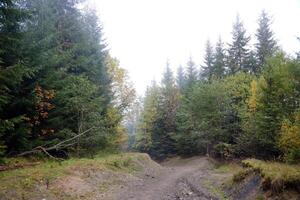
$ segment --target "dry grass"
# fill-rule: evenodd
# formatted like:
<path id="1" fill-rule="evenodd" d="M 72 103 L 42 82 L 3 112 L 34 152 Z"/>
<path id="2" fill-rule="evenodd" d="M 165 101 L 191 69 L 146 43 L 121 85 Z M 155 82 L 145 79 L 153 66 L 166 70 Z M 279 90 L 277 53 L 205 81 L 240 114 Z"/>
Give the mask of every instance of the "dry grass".
<path id="1" fill-rule="evenodd" d="M 79 159 L 70 159 L 62 162 L 52 161 L 40 161 L 40 164 L 35 166 L 19 169 L 0 172 L 0 196 L 8 196 L 12 195 L 18 197 L 17 199 L 30 199 L 31 195 L 36 191 L 37 186 L 46 188 L 48 183 L 52 183 L 59 178 L 66 177 L 75 173 L 79 173 L 87 171 L 98 171 L 111 170 L 116 172 L 133 173 L 142 169 L 139 163 L 140 160 L 145 160 L 145 162 L 149 159 L 145 154 L 133 153 L 105 153 L 92 159 L 85 158 Z M 9 161 L 9 165 L 13 165 L 16 163 L 28 163 L 29 161 L 22 159 L 18 160 L 13 159 Z"/>
<path id="2" fill-rule="evenodd" d="M 263 189 L 271 189 L 275 192 L 279 192 L 283 191 L 286 187 L 292 187 L 297 186 L 300 182 L 300 166 L 298 165 L 292 165 L 276 162 L 271 162 L 263 161 L 255 159 L 247 159 L 241 162 L 248 167 L 260 173 L 263 179 L 262 184 Z"/>

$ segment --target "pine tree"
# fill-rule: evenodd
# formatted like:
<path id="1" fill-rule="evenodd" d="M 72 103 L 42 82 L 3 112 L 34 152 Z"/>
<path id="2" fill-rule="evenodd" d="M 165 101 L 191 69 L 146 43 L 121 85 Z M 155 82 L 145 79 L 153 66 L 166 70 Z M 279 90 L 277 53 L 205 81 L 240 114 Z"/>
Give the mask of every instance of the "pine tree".
<path id="1" fill-rule="evenodd" d="M 232 42 L 229 46 L 228 53 L 228 63 L 227 63 L 229 70 L 229 74 L 234 74 L 240 71 L 244 71 L 247 72 L 248 70 L 246 66 L 247 66 L 248 56 L 249 58 L 249 53 L 248 44 L 250 40 L 250 36 L 246 36 L 246 31 L 244 27 L 243 22 L 241 21 L 239 16 L 236 16 L 236 21 L 233 26 L 232 37 Z"/>
<path id="2" fill-rule="evenodd" d="M 204 61 L 204 65 L 202 67 L 202 72 L 201 76 L 206 80 L 210 80 L 214 74 L 215 69 L 214 68 L 214 64 L 215 60 L 214 55 L 213 48 L 209 40 L 207 40 L 205 50 Z"/>
<path id="3" fill-rule="evenodd" d="M 259 26 L 256 33 L 257 41 L 259 41 L 255 44 L 256 50 L 256 55 L 258 63 L 257 69 L 252 70 L 256 74 L 261 72 L 264 64 L 265 64 L 267 58 L 271 56 L 275 53 L 278 48 L 276 40 L 274 38 L 274 34 L 272 30 L 270 29 L 271 21 L 270 23 L 270 18 L 267 13 L 263 10 L 260 15 L 258 23 L 259 23 Z"/>
<path id="4" fill-rule="evenodd" d="M 214 58 L 215 56 L 215 61 L 213 66 L 214 72 L 214 76 L 218 77 L 216 78 L 220 78 L 224 77 L 225 73 L 226 62 L 225 59 L 226 57 L 225 52 L 224 45 L 221 39 L 220 37 L 216 45 L 215 49 L 215 53 Z"/>

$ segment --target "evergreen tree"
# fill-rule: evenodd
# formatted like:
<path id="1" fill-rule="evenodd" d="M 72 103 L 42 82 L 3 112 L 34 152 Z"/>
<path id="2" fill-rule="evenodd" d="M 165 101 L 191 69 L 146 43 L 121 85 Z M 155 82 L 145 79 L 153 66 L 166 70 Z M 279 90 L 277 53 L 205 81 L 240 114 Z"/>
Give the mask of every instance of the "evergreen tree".
<path id="1" fill-rule="evenodd" d="M 137 130 L 137 134 L 135 140 L 135 145 L 134 143 L 135 148 L 143 152 L 146 152 L 151 154 L 152 156 L 153 152 L 153 138 L 152 140 L 154 130 L 155 122 L 157 118 L 158 114 L 158 106 L 159 90 L 160 90 L 155 81 L 153 81 L 151 86 L 147 88 L 143 102 L 143 108 L 140 115 L 141 117 L 139 124 L 138 122 Z"/>
<path id="2" fill-rule="evenodd" d="M 248 44 L 250 40 L 250 36 L 247 36 L 246 31 L 244 27 L 243 22 L 241 21 L 239 16 L 236 16 L 236 21 L 233 26 L 232 37 L 232 42 L 229 46 L 228 53 L 228 63 L 227 63 L 229 70 L 229 74 L 234 74 L 240 71 L 243 71 L 247 72 L 248 71 L 247 66 L 247 64 L 249 56 L 249 51 Z"/>
<path id="3" fill-rule="evenodd" d="M 214 71 L 214 73 L 213 73 L 215 77 L 220 78 L 224 77 L 225 73 L 226 62 L 225 59 L 226 57 L 225 52 L 224 45 L 220 37 L 216 45 L 215 50 L 215 56 L 214 54 L 215 59 L 213 67 Z"/>
<path id="4" fill-rule="evenodd" d="M 0 154 L 3 149 L 2 147 L 6 147 L 6 151 L 12 151 L 12 144 L 16 150 L 23 150 L 28 148 L 28 135 L 29 127 L 26 122 L 26 118 L 23 107 L 27 102 L 23 97 L 22 85 L 24 80 L 29 77 L 32 71 L 27 66 L 24 56 L 24 52 L 20 49 L 23 39 L 25 31 L 21 25 L 23 24 L 28 15 L 27 11 L 23 8 L 20 5 L 17 1 L 11 0 L 4 0 L 0 2 Z"/>
<path id="5" fill-rule="evenodd" d="M 274 34 L 272 30 L 270 29 L 271 21 L 270 23 L 270 18 L 267 13 L 263 10 L 260 15 L 258 23 L 259 23 L 259 26 L 256 33 L 257 41 L 256 45 L 255 43 L 257 61 L 258 63 L 257 68 L 252 71 L 256 74 L 261 72 L 264 64 L 265 64 L 267 58 L 273 55 L 276 51 L 278 47 L 277 44 L 276 40 L 274 38 Z"/>
<path id="6" fill-rule="evenodd" d="M 300 60 L 300 50 L 297 54 L 296 52 L 297 59 Z M 300 37 L 297 38 L 300 43 Z"/>
<path id="7" fill-rule="evenodd" d="M 215 69 L 214 68 L 215 57 L 214 56 L 213 48 L 209 40 L 207 40 L 205 50 L 204 61 L 204 65 L 202 67 L 202 75 L 200 76 L 206 80 L 210 80 L 214 74 Z"/>
<path id="8" fill-rule="evenodd" d="M 176 115 L 178 106 L 179 94 L 178 90 L 175 84 L 175 80 L 172 71 L 169 66 L 168 62 L 162 79 L 160 97 L 158 103 L 159 103 L 158 110 L 158 114 L 157 118 L 155 122 L 155 127 L 154 131 L 152 135 L 153 146 L 154 156 L 160 158 L 165 157 L 170 154 L 175 154 L 175 143 L 174 136 L 176 129 Z"/>
<path id="9" fill-rule="evenodd" d="M 180 91 L 181 93 L 184 89 L 186 80 L 185 79 L 185 74 L 182 66 L 180 65 L 177 70 L 176 84 L 178 88 Z"/>
<path id="10" fill-rule="evenodd" d="M 190 57 L 187 63 L 186 81 L 186 88 L 188 89 L 192 87 L 196 82 L 198 79 L 198 75 L 199 73 L 197 71 L 196 66 L 192 58 L 193 57 Z"/>

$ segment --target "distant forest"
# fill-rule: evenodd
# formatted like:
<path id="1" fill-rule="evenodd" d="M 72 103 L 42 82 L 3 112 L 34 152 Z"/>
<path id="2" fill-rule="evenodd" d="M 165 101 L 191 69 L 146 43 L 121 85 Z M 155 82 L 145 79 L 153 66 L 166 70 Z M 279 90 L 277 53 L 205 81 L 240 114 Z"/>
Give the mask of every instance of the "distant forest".
<path id="1" fill-rule="evenodd" d="M 251 37 L 247 34 L 242 21 L 238 15 L 233 25 L 231 42 L 225 44 L 220 38 L 214 46 L 208 40 L 205 47 L 204 65 L 198 67 L 190 57 L 185 67 L 180 66 L 177 71 L 177 76 L 172 72 L 168 62 L 160 84 L 154 81 L 147 89 L 144 99 L 136 102 L 127 124 L 131 131 L 136 134 L 130 138 L 131 148 L 148 153 L 154 157 L 160 159 L 174 154 L 187 155 L 205 154 L 225 159 L 240 157 L 256 157 L 266 159 L 277 159 L 289 162 L 300 162 L 300 53 L 295 56 L 287 55 L 278 45 L 276 37 L 271 28 L 271 17 L 263 10 L 259 16 L 254 45 L 249 45 Z"/>

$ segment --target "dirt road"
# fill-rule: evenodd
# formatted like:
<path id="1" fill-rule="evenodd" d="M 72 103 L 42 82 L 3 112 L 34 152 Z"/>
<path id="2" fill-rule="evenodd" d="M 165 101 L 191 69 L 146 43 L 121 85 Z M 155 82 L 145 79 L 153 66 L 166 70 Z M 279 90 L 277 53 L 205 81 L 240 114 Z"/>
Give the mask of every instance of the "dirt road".
<path id="1" fill-rule="evenodd" d="M 206 157 L 194 157 L 189 159 L 183 159 L 175 158 L 160 164 L 163 166 L 158 174 L 155 175 L 151 174 L 146 174 L 144 179 L 137 184 L 130 184 L 126 187 L 123 188 L 123 192 L 117 192 L 114 197 L 114 199 L 121 200 L 172 200 L 176 199 L 187 200 L 208 200 L 227 199 L 212 185 L 217 184 L 217 179 L 211 180 L 212 165 Z"/>

